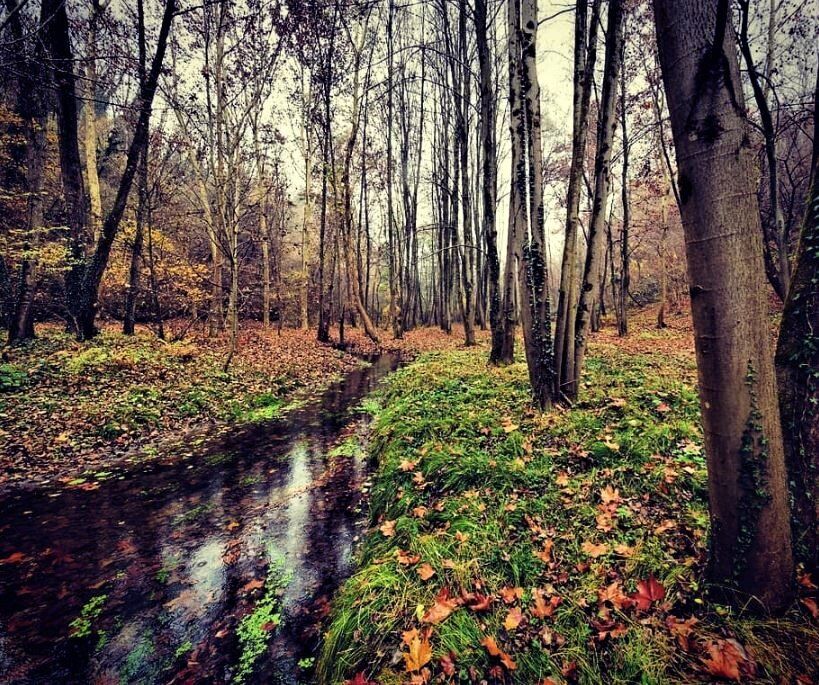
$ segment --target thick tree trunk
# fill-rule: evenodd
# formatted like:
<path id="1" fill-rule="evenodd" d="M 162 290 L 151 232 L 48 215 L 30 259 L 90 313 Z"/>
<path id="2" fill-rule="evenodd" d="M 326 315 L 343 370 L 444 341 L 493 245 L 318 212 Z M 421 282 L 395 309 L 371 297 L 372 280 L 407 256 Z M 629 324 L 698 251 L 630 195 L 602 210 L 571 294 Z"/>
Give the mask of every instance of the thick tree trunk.
<path id="1" fill-rule="evenodd" d="M 658 45 L 678 161 L 682 217 L 685 236 L 709 485 L 711 532 L 710 578 L 716 589 L 741 603 L 754 596 L 763 608 L 774 611 L 785 608 L 792 597 L 793 569 L 784 455 L 765 302 L 759 212 L 753 180 L 753 153 L 748 142 L 729 0 L 654 0 Z"/>
<path id="2" fill-rule="evenodd" d="M 79 146 L 78 115 L 73 58 L 66 4 L 60 0 L 42 0 L 42 16 L 50 18 L 45 23 L 44 40 L 50 58 L 56 92 L 59 154 L 61 176 L 69 235 L 70 254 L 73 265 L 66 277 L 66 296 L 69 315 L 81 338 L 95 327 L 84 325 L 83 319 L 88 317 L 80 304 L 86 299 L 83 285 L 86 269 L 87 215 L 86 200 Z"/>
<path id="3" fill-rule="evenodd" d="M 816 373 L 819 368 L 819 272 L 819 108 L 814 107 L 814 140 L 812 182 L 792 279 L 782 318 L 776 354 L 776 364 L 786 460 L 793 504 L 793 528 L 794 548 L 797 559 L 805 563 L 808 570 L 819 572 L 819 378 Z M 819 103 L 819 75 L 814 100 Z"/>
<path id="4" fill-rule="evenodd" d="M 611 159 L 614 134 L 617 125 L 616 108 L 618 79 L 622 56 L 623 24 L 623 0 L 610 0 L 608 12 L 605 58 L 601 99 L 601 106 L 595 163 L 595 179 L 592 215 L 589 227 L 588 246 L 583 280 L 578 307 L 574 346 L 575 361 L 572 376 L 568 376 L 563 380 L 565 394 L 572 399 L 577 397 L 592 320 L 593 312 L 601 295 L 599 275 L 602 267 L 605 225 L 611 179 Z"/>

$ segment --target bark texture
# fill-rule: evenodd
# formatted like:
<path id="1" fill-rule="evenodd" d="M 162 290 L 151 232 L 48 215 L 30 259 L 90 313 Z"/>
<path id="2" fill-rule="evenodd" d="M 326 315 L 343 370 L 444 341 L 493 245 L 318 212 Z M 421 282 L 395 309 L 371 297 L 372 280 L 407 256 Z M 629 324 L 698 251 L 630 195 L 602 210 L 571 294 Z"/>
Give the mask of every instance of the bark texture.
<path id="1" fill-rule="evenodd" d="M 783 445 L 764 297 L 763 264 L 758 204 L 753 181 L 753 155 L 746 129 L 729 0 L 654 0 L 659 53 L 678 161 L 680 195 L 694 325 L 703 427 L 709 478 L 709 499 L 712 528 L 709 573 L 714 586 L 738 603 L 756 597 L 756 606 L 774 611 L 783 609 L 792 597 L 793 566 Z"/>

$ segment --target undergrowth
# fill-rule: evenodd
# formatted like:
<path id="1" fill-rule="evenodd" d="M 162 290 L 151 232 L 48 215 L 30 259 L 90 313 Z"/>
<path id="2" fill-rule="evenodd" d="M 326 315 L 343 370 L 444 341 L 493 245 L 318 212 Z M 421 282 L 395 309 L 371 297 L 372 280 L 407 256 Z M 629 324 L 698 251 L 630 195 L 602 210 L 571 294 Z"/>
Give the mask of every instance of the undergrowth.
<path id="1" fill-rule="evenodd" d="M 708 602 L 702 580 L 708 526 L 705 466 L 692 359 L 687 356 L 626 354 L 609 345 L 590 359 L 580 399 L 574 407 L 541 414 L 531 410 L 525 364 L 496 369 L 486 367 L 484 350 L 429 354 L 394 376 L 375 412 L 370 455 L 379 464 L 371 495 L 371 526 L 360 553 L 360 569 L 343 587 L 335 603 L 317 670 L 319 683 L 374 682 L 654 683 L 707 681 L 721 671 L 772 683 L 819 676 L 813 656 L 819 647 L 819 632 L 798 608 L 779 620 L 760 620 Z"/>

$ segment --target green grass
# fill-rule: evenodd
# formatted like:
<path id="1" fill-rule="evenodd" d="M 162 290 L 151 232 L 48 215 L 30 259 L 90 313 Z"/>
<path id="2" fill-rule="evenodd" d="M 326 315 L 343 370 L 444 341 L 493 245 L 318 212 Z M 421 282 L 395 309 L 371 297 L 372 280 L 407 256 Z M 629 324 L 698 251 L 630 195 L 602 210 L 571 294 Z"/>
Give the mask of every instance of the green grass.
<path id="1" fill-rule="evenodd" d="M 360 552 L 360 569 L 343 587 L 335 603 L 316 670 L 320 683 L 340 683 L 360 672 L 379 683 L 405 682 L 403 662 L 392 658 L 402 647 L 402 631 L 430 626 L 422 619 L 443 587 L 454 597 L 476 593 L 494 598 L 487 611 L 477 612 L 460 605 L 445 621 L 431 625 L 432 674 L 441 673 L 441 659 L 452 654 L 459 679 L 471 672 L 494 683 L 502 668 L 480 643 L 488 635 L 517 662 L 504 681 L 531 684 L 546 678 L 565 683 L 564 672 L 580 683 L 666 683 L 703 679 L 701 657 L 709 639 L 736 637 L 748 646 L 766 644 L 752 650 L 761 683 L 816 671 L 805 646 L 819 647 L 816 632 L 796 610 L 776 628 L 790 638 L 767 643 L 773 623 L 715 610 L 704 597 L 702 577 L 708 525 L 705 472 L 693 363 L 685 357 L 627 355 L 607 347 L 605 356 L 591 356 L 579 401 L 571 408 L 540 414 L 530 408 L 526 369 L 522 363 L 499 369 L 487 368 L 483 350 L 429 354 L 396 374 L 388 389 L 367 407 L 376 416 L 369 449 L 378 466 L 371 497 L 371 527 Z M 664 586 L 665 598 L 644 611 L 599 601 L 598 591 L 613 583 L 627 594 L 652 575 Z M 688 652 L 680 648 L 665 624 L 669 617 L 698 619 Z M 558 603 L 551 616 L 539 618 L 533 610 L 535 590 Z M 510 607 L 520 608 L 524 621 L 514 630 L 502 626 Z M 506 588 L 519 588 L 523 596 L 507 606 L 499 593 Z M 425 562 L 436 572 L 425 582 L 416 571 Z M 394 522 L 394 536 L 381 532 L 383 522 Z M 416 559 L 417 563 L 402 563 L 399 554 Z M 536 556 L 552 544 L 551 557 Z M 599 634 L 616 627 L 615 636 Z"/>

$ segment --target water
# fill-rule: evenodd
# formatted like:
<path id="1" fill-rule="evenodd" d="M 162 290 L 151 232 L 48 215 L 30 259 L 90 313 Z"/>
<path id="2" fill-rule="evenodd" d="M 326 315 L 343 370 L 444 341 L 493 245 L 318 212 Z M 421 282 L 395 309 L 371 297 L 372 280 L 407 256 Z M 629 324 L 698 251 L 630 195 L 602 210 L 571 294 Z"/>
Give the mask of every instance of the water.
<path id="1" fill-rule="evenodd" d="M 236 636 L 256 619 L 255 636 L 270 637 L 245 682 L 311 683 L 310 658 L 316 654 L 319 630 L 332 594 L 352 570 L 352 551 L 363 524 L 358 506 L 368 467 L 363 455 L 332 455 L 332 448 L 363 426 L 356 410 L 362 398 L 398 364 L 395 356 L 383 355 L 369 367 L 355 371 L 283 420 L 239 429 L 190 458 L 145 469 L 103 482 L 97 490 L 41 490 L 12 493 L 0 500 L 0 683 L 166 683 L 227 682 L 240 677 L 239 661 L 251 653 Z M 266 596 L 277 596 L 271 613 L 281 608 L 281 626 L 257 608 Z"/>

